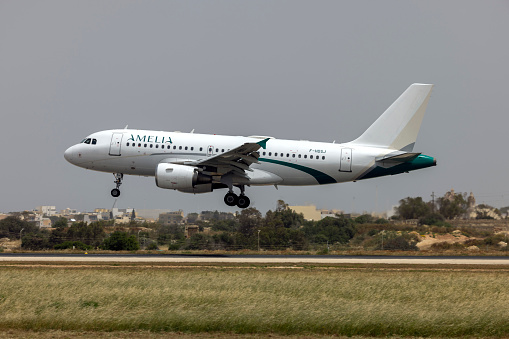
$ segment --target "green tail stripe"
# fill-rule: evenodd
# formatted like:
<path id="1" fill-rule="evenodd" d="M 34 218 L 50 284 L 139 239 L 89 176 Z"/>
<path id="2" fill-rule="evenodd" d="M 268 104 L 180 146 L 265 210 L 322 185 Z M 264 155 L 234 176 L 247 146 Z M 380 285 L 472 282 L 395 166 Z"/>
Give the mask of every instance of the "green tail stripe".
<path id="1" fill-rule="evenodd" d="M 261 161 L 280 165 L 296 169 L 304 172 L 312 176 L 317 180 L 319 184 L 324 184 L 337 183 L 337 181 L 332 177 L 324 173 L 314 169 L 296 164 L 277 160 L 262 158 L 257 159 Z"/>
<path id="2" fill-rule="evenodd" d="M 363 174 L 356 179 L 359 180 L 373 178 L 382 176 L 393 175 L 402 173 L 433 166 L 436 166 L 436 161 L 433 157 L 425 155 L 420 155 L 411 161 L 400 164 L 390 168 L 386 168 L 378 167 L 375 165 Z"/>

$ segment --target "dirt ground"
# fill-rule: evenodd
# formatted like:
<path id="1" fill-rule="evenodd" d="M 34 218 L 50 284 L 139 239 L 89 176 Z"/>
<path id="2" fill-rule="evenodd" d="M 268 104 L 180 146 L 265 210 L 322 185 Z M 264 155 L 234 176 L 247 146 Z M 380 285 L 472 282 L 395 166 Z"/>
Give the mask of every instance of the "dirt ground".
<path id="1" fill-rule="evenodd" d="M 421 237 L 422 241 L 415 245 L 421 250 L 425 250 L 429 249 L 435 243 L 445 242 L 452 243 L 463 243 L 467 240 L 472 238 L 467 237 L 463 235 L 460 231 L 454 231 L 453 233 L 440 235 L 438 234 L 427 234 Z"/>
<path id="2" fill-rule="evenodd" d="M 4 249 L 5 251 L 9 252 L 15 249 L 19 249 L 21 244 L 21 241 L 19 240 L 11 240 L 8 238 L 0 238 L 0 247 Z"/>

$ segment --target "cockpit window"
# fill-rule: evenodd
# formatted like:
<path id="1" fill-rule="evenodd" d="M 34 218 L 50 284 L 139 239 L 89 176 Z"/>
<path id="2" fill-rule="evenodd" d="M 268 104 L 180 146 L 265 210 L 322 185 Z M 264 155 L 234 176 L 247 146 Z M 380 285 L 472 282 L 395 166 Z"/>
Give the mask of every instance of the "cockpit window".
<path id="1" fill-rule="evenodd" d="M 97 142 L 97 139 L 92 139 L 92 143 L 94 146 Z"/>
<path id="2" fill-rule="evenodd" d="M 86 144 L 90 144 L 91 143 L 91 139 L 90 138 L 86 138 L 88 139 L 84 140 L 85 145 Z"/>

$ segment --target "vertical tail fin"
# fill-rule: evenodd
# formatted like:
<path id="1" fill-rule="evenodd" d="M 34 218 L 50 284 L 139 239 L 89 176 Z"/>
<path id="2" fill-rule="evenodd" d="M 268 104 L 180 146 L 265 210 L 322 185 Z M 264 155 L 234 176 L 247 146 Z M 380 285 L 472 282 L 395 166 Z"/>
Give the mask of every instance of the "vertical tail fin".
<path id="1" fill-rule="evenodd" d="M 351 143 L 370 146 L 387 148 L 411 152 L 414 146 L 422 121 L 430 96 L 433 85 L 429 84 L 412 84 L 359 138 L 358 138 Z"/>

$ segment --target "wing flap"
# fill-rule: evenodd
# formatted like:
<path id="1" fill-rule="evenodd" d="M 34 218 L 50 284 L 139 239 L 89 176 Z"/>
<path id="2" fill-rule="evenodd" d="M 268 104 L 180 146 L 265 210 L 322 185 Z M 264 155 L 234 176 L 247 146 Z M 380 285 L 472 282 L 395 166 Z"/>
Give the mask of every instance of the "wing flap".
<path id="1" fill-rule="evenodd" d="M 253 163 L 257 163 L 260 156 L 258 152 L 259 148 L 266 148 L 266 143 L 271 138 L 267 138 L 256 143 L 245 143 L 226 152 L 204 159 L 192 162 L 187 164 L 194 166 L 204 166 L 217 167 L 219 172 L 223 175 L 229 172 L 232 172 L 241 176 L 246 176 L 245 171 L 251 171 L 250 167 Z"/>

